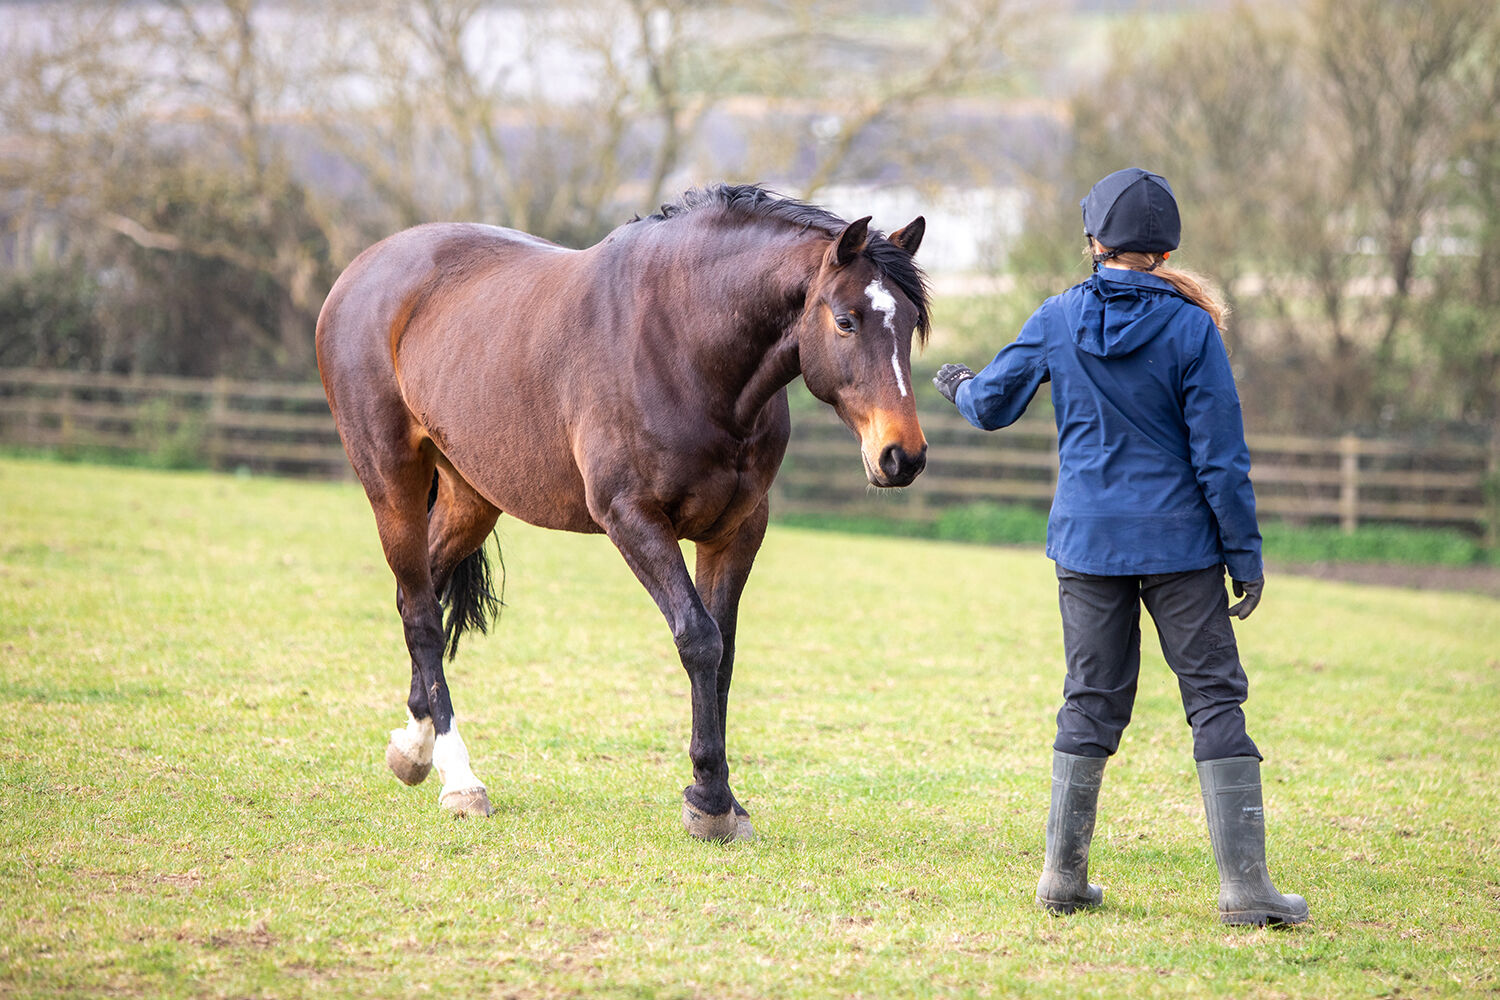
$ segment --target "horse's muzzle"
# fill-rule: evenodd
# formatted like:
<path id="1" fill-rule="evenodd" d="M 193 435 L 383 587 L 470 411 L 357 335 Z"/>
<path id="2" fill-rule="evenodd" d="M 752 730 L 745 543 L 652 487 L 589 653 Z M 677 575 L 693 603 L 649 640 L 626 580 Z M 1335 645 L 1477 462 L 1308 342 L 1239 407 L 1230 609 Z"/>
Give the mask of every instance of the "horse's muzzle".
<path id="1" fill-rule="evenodd" d="M 877 468 L 870 471 L 870 483 L 878 487 L 903 487 L 909 485 L 925 468 L 927 444 L 923 443 L 920 450 L 914 453 L 908 451 L 899 444 L 887 445 L 881 452 Z"/>

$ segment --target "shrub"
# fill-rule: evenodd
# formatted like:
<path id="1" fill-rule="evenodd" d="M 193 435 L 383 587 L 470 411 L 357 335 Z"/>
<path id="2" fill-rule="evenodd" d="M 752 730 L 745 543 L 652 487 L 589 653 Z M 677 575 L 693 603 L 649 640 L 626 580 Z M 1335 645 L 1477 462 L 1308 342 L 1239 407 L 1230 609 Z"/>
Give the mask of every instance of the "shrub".
<path id="1" fill-rule="evenodd" d="M 1374 562 L 1419 565 L 1469 565 L 1479 560 L 1483 554 L 1480 543 L 1456 530 L 1417 528 L 1378 524 L 1362 526 L 1347 534 L 1335 526 L 1293 526 L 1272 521 L 1261 525 L 1265 553 L 1268 558 L 1294 563 L 1329 562 Z"/>
<path id="2" fill-rule="evenodd" d="M 946 540 L 995 544 L 1040 544 L 1046 541 L 1047 514 L 1029 507 L 1014 505 L 1001 505 L 989 502 L 980 502 L 944 510 L 937 519 L 936 537 Z"/>

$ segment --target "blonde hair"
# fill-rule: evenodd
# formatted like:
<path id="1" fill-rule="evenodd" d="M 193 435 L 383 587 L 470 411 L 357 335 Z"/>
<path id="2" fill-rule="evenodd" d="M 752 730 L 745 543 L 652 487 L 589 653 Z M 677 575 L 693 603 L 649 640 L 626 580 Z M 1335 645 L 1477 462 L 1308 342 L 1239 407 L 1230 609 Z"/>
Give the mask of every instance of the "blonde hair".
<path id="1" fill-rule="evenodd" d="M 1116 252 L 1111 259 L 1129 269 L 1151 273 L 1169 282 L 1184 298 L 1207 311 L 1221 333 L 1225 332 L 1230 310 L 1221 293 L 1209 278 L 1191 271 L 1165 266 L 1167 254 L 1136 252 Z M 1091 257 L 1097 253 L 1112 253 L 1110 249 L 1103 246 L 1091 238 L 1083 253 Z"/>

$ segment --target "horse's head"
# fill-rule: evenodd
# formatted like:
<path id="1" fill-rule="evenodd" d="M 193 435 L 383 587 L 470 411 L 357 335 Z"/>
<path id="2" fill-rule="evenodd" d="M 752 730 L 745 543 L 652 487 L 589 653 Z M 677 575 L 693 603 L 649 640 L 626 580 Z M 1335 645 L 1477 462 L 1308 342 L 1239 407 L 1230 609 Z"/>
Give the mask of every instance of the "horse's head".
<path id="1" fill-rule="evenodd" d="M 804 381 L 814 396 L 831 405 L 858 437 L 869 482 L 882 488 L 909 485 L 924 468 L 927 445 L 918 420 L 910 368 L 911 342 L 925 338 L 927 326 L 925 281 L 913 259 L 926 227 L 921 216 L 888 237 L 868 233 L 869 217 L 848 224 L 830 244 L 811 283 L 803 313 L 798 322 L 798 350 Z"/>

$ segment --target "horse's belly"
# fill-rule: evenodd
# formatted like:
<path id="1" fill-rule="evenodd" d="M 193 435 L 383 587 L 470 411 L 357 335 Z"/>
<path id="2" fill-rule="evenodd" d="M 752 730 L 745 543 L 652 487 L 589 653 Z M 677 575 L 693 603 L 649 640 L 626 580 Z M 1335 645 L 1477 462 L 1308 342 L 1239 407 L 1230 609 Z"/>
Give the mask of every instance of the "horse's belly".
<path id="1" fill-rule="evenodd" d="M 589 512 L 585 487 L 566 440 L 548 440 L 551 436 L 519 422 L 509 427 L 499 427 L 491 434 L 474 436 L 465 444 L 442 449 L 454 469 L 478 492 L 504 513 L 543 528 L 591 533 L 602 531 Z"/>
<path id="2" fill-rule="evenodd" d="M 679 538 L 701 540 L 714 537 L 737 525 L 758 506 L 769 488 L 771 475 L 747 475 L 732 466 L 714 469 L 693 463 L 701 471 L 690 479 L 644 479 L 595 468 L 588 484 L 572 459 L 571 444 L 547 446 L 516 428 L 512 441 L 500 435 L 489 438 L 481 452 L 457 450 L 443 453 L 461 476 L 501 511 L 533 525 L 553 529 L 597 534 L 604 530 L 589 509 L 590 495 L 599 509 L 608 509 L 620 499 L 664 512 Z M 554 456 L 549 462 L 539 460 L 543 453 Z"/>
<path id="3" fill-rule="evenodd" d="M 544 484 L 532 482 L 511 487 L 490 500 L 504 512 L 528 523 L 544 528 L 585 533 L 600 533 L 604 530 L 592 517 L 582 496 L 562 496 Z"/>

